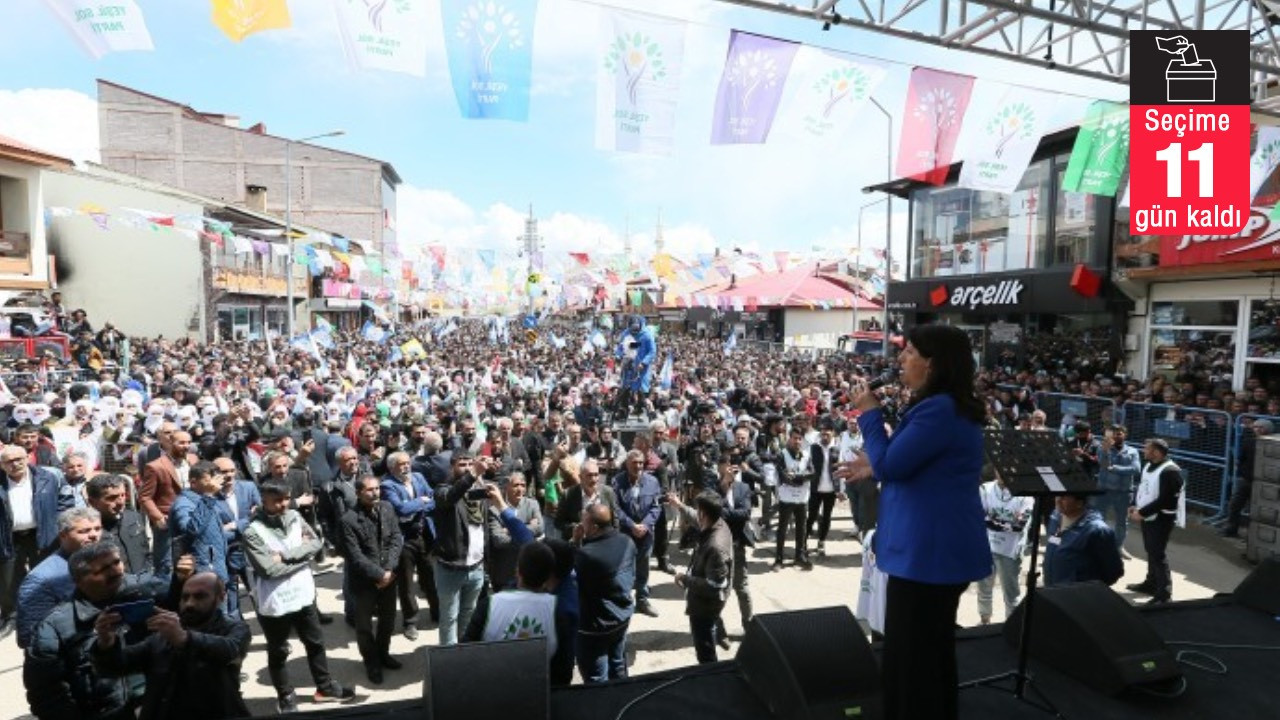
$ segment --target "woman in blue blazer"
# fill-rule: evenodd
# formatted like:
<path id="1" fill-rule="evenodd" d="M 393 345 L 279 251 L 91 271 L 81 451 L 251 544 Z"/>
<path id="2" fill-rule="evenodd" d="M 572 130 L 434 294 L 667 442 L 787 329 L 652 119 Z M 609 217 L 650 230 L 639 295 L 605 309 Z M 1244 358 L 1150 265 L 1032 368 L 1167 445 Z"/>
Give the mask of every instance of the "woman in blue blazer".
<path id="1" fill-rule="evenodd" d="M 983 459 L 984 406 L 974 393 L 974 360 L 966 332 L 943 324 L 914 327 L 899 358 L 902 384 L 911 389 L 911 399 L 893 435 L 888 435 L 878 397 L 863 386 L 855 401 L 862 412 L 858 420 L 870 466 L 881 487 L 880 513 L 874 541 L 877 564 L 888 576 L 882 665 L 882 682 L 887 720 L 945 720 L 957 717 L 957 669 L 955 655 L 955 626 L 959 599 L 968 584 L 991 573 L 992 562 L 978 490 Z"/>

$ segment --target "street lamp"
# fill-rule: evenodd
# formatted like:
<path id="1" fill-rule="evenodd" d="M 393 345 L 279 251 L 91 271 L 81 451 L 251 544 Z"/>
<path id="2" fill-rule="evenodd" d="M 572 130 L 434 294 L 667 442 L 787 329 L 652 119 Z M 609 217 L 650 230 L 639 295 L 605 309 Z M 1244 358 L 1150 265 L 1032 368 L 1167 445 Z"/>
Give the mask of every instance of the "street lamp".
<path id="1" fill-rule="evenodd" d="M 890 331 L 888 293 L 888 287 L 892 278 L 892 271 L 893 259 L 891 246 L 892 232 L 892 194 L 886 192 L 887 205 L 886 209 L 885 250 L 886 274 L 886 289 L 883 305 L 883 347 L 884 357 L 889 358 Z M 894 123 L 892 115 L 874 98 L 870 98 L 871 102 L 885 118 L 887 123 L 886 148 L 886 181 L 891 181 L 893 177 L 893 135 Z"/>
<path id="2" fill-rule="evenodd" d="M 294 302 L 294 239 L 292 234 L 291 211 L 291 148 L 294 143 L 302 143 L 320 139 L 335 137 L 344 135 L 346 131 L 340 129 L 294 140 L 285 139 L 286 146 L 284 172 L 285 176 L 284 190 L 286 202 L 285 213 L 285 233 L 288 251 L 286 279 L 287 304 L 286 313 L 286 336 L 291 339 L 294 335 L 294 317 L 295 313 Z"/>
<path id="3" fill-rule="evenodd" d="M 886 194 L 886 197 L 865 203 L 859 208 L 857 245 L 856 256 L 856 276 L 861 282 L 862 222 L 864 211 L 868 208 L 887 201 L 888 197 Z M 853 329 L 855 332 L 859 330 L 858 317 L 858 302 L 855 296 L 853 316 L 854 325 Z M 887 287 L 888 277 L 886 277 L 886 299 L 887 297 Z M 891 221 L 888 218 L 886 222 Z"/>

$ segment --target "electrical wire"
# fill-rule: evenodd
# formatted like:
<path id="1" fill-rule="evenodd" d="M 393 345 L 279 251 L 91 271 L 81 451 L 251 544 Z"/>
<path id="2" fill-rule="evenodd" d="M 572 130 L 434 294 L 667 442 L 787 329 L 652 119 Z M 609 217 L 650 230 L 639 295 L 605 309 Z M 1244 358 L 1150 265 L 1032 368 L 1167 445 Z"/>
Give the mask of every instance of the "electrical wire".
<path id="1" fill-rule="evenodd" d="M 621 708 L 614 720 L 621 720 L 630 709 L 642 701 L 662 690 L 670 687 L 684 680 L 687 676 L 682 675 L 659 685 L 645 692 L 633 699 Z"/>

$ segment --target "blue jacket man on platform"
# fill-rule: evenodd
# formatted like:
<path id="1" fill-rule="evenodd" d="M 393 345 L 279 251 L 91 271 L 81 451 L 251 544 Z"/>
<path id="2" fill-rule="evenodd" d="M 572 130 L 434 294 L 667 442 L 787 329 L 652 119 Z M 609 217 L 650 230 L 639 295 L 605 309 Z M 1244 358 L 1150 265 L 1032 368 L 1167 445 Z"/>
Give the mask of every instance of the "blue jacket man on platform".
<path id="1" fill-rule="evenodd" d="M 644 614 L 656 615 L 649 604 L 649 591 L 648 582 L 650 557 L 654 543 L 654 531 L 662 510 L 662 489 L 656 478 L 643 470 L 643 458 L 629 455 L 626 461 L 626 469 L 614 477 L 611 486 L 616 496 L 620 512 L 617 518 L 620 533 L 633 539 L 636 547 L 634 588 L 636 595 L 636 610 Z M 638 531 L 637 527 L 644 527 L 644 532 Z"/>
<path id="2" fill-rule="evenodd" d="M 629 377 L 628 389 L 644 393 L 649 393 L 653 363 L 656 357 L 656 344 L 652 331 L 646 325 L 646 320 L 637 314 L 630 318 L 627 329 L 623 331 L 616 350 L 616 358 L 621 359 L 630 359 L 636 369 Z"/>

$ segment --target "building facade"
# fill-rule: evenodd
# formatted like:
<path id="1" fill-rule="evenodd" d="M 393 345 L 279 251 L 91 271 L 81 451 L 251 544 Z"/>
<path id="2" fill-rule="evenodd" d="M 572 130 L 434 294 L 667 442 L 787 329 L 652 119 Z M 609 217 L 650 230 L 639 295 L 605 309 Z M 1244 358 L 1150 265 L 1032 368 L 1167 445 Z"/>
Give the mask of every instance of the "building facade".
<path id="1" fill-rule="evenodd" d="M 48 289 L 55 280 L 56 268 L 49 260 L 43 213 L 44 199 L 44 171 L 54 168 L 72 168 L 71 161 L 26 145 L 14 139 L 0 136 L 0 305 L 15 294 L 27 291 Z"/>
<path id="2" fill-rule="evenodd" d="M 1065 191 L 1062 182 L 1076 132 L 1074 128 L 1044 136 L 1017 189 L 1011 194 L 973 190 L 957 186 L 960 164 L 951 166 L 946 184 L 936 187 L 905 178 L 871 188 L 909 200 L 908 279 L 888 283 L 887 300 L 890 311 L 907 327 L 940 321 L 967 329 L 981 364 L 986 367 L 1059 362 L 1039 350 L 1069 339 L 1101 360 L 1097 372 L 1112 373 L 1126 366 L 1129 360 L 1125 332 L 1133 301 L 1111 281 L 1113 239 L 1128 228 L 1116 224 L 1114 198 Z"/>

